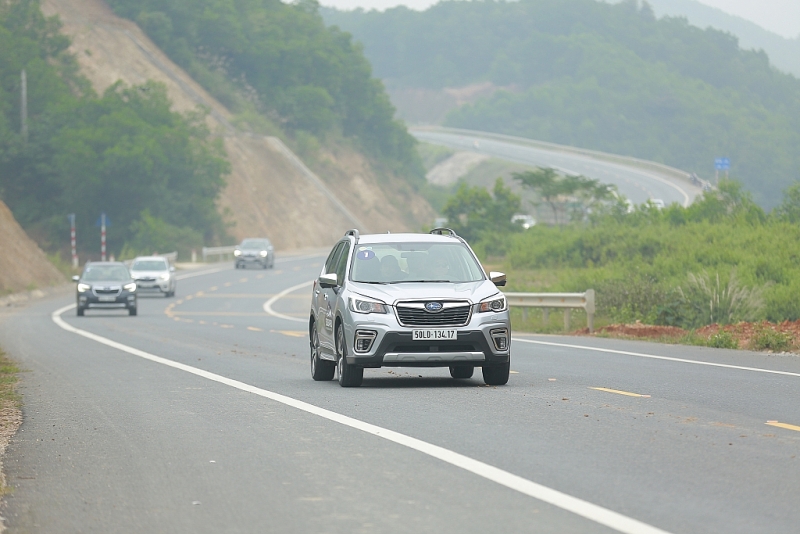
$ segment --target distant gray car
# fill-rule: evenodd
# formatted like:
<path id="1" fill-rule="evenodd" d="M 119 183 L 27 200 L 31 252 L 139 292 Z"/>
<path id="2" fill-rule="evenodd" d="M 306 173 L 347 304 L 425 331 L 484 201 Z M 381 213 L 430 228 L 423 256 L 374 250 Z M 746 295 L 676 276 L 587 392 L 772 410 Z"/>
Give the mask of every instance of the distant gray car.
<path id="1" fill-rule="evenodd" d="M 357 230 L 351 230 L 333 247 L 318 278 L 313 285 L 309 324 L 311 371 L 313 380 L 333 380 L 337 370 L 341 387 L 361 386 L 364 368 L 393 367 L 448 367 L 453 378 L 465 379 L 472 377 L 475 367 L 481 367 L 484 381 L 492 385 L 505 385 L 509 379 L 511 334 L 507 301 L 497 287 L 505 285 L 505 275 L 501 273 L 486 274 L 468 244 L 451 230 L 439 228 L 428 234 L 385 234 L 360 236 Z"/>
<path id="2" fill-rule="evenodd" d="M 132 278 L 127 267 L 122 262 L 87 262 L 81 276 L 72 276 L 76 283 L 76 316 L 83 316 L 87 309 L 126 309 L 131 316 L 137 315 L 137 284 Z"/>
<path id="3" fill-rule="evenodd" d="M 255 265 L 264 269 L 270 268 L 274 268 L 275 256 L 274 248 L 268 238 L 249 238 L 243 240 L 241 244 L 237 245 L 234 250 L 235 268 L 244 268 L 249 265 Z"/>
<path id="4" fill-rule="evenodd" d="M 171 266 L 169 262 L 166 258 L 159 256 L 148 256 L 144 257 L 137 257 L 133 261 L 130 268 L 131 275 L 136 282 L 138 287 L 141 292 L 153 291 L 162 293 L 167 297 L 174 297 L 177 286 L 177 281 L 175 277 L 175 268 Z"/>

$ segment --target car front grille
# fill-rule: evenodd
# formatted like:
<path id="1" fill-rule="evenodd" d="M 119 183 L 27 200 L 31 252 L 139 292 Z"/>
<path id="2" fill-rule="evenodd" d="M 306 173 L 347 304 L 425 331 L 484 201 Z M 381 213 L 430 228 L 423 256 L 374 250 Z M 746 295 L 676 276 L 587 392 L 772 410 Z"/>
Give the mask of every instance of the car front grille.
<path id="1" fill-rule="evenodd" d="M 156 280 L 156 278 L 152 277 L 139 277 L 141 278 L 136 278 L 135 281 L 140 282 L 155 282 Z"/>
<path id="2" fill-rule="evenodd" d="M 469 321 L 471 313 L 471 306 L 468 302 L 460 303 L 450 303 L 441 311 L 436 313 L 432 313 L 425 310 L 424 306 L 425 302 L 416 302 L 414 303 L 398 303 L 396 307 L 398 319 L 401 325 L 406 326 L 432 327 L 455 326 L 465 326 Z"/>
<path id="3" fill-rule="evenodd" d="M 93 287 L 93 291 L 96 296 L 115 296 L 119 295 L 121 291 L 121 287 Z"/>

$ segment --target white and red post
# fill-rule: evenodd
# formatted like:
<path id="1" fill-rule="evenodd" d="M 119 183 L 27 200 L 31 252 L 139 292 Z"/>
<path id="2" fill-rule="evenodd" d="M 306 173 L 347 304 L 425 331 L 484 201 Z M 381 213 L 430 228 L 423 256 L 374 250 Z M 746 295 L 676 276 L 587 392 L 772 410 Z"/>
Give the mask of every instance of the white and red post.
<path id="1" fill-rule="evenodd" d="M 73 269 L 78 269 L 78 259 L 76 245 L 76 217 L 74 213 L 69 215 L 69 219 L 71 228 L 70 234 L 71 238 L 71 247 L 72 265 Z"/>
<path id="2" fill-rule="evenodd" d="M 103 211 L 101 214 L 101 261 L 106 261 L 106 215 Z"/>

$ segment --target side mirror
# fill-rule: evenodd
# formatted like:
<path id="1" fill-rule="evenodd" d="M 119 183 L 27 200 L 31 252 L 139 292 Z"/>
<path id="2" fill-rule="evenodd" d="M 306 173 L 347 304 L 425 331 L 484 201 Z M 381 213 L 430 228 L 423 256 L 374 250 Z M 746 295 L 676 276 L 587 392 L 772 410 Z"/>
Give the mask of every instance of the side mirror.
<path id="1" fill-rule="evenodd" d="M 176 270 L 174 266 L 170 266 L 169 269 L 170 272 L 175 272 L 175 270 Z"/>
<path id="2" fill-rule="evenodd" d="M 501 287 L 506 285 L 506 274 L 501 272 L 489 272 L 489 276 L 491 280 L 496 286 Z"/>
<path id="3" fill-rule="evenodd" d="M 77 275 L 73 275 L 72 277 L 72 281 L 75 282 L 79 282 L 80 278 L 81 277 Z"/>
<path id="4" fill-rule="evenodd" d="M 338 286 L 338 276 L 334 273 L 330 273 L 328 274 L 324 274 L 319 277 L 318 281 L 321 287 L 326 289 L 329 288 L 333 288 Z"/>

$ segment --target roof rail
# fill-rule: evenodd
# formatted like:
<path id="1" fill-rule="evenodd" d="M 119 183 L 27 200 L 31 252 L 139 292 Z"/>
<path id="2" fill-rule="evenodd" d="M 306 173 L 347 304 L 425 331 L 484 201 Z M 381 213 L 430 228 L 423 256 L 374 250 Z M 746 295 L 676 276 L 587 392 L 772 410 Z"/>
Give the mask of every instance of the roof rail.
<path id="1" fill-rule="evenodd" d="M 435 228 L 429 232 L 430 234 L 441 235 L 445 235 L 444 231 L 445 232 L 447 232 L 450 236 L 455 237 L 459 237 L 454 230 L 444 227 L 439 227 Z"/>
<path id="2" fill-rule="evenodd" d="M 344 235 L 347 236 L 353 236 L 356 244 L 358 243 L 360 236 L 358 229 L 352 229 L 347 231 L 346 231 Z"/>

